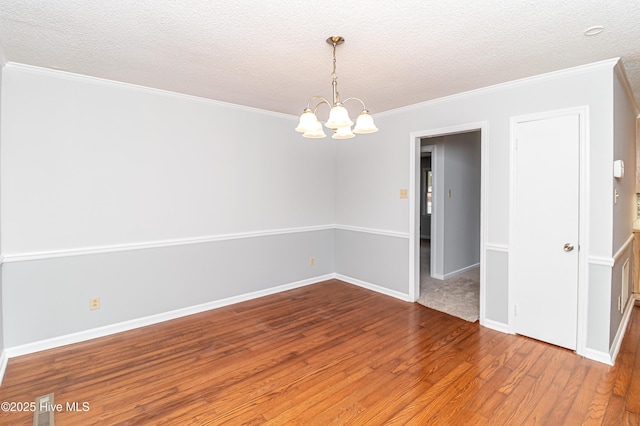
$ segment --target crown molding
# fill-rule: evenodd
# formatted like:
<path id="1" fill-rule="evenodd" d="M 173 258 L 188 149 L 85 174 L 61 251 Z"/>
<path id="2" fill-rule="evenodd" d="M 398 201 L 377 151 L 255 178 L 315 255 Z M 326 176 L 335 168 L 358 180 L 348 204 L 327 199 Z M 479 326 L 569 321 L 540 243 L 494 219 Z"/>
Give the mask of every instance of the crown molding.
<path id="1" fill-rule="evenodd" d="M 291 120 L 297 120 L 298 117 L 288 114 L 265 110 L 257 108 L 236 104 L 191 95 L 129 83 L 64 71 L 13 62 L 6 62 L 6 69 L 13 69 L 37 75 L 53 77 L 77 81 L 111 87 L 123 88 L 171 98 L 194 101 L 225 108 L 251 113 L 265 115 L 282 119 Z"/>
<path id="2" fill-rule="evenodd" d="M 467 98 L 480 95 L 528 85 L 535 83 L 548 81 L 569 76 L 573 76 L 604 69 L 613 69 L 620 60 L 619 57 L 570 68 L 537 75 L 485 87 L 455 94 L 423 102 L 378 113 L 376 113 L 376 117 L 382 117 L 406 112 L 425 107 Z"/>

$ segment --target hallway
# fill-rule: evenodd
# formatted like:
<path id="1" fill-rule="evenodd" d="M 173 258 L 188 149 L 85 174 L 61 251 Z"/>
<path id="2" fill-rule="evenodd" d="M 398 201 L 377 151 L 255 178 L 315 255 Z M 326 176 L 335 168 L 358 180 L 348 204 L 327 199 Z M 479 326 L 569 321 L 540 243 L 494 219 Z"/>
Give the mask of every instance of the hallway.
<path id="1" fill-rule="evenodd" d="M 447 279 L 440 280 L 430 276 L 430 259 L 431 249 L 429 239 L 420 239 L 420 296 L 418 303 L 433 309 L 473 322 L 479 320 L 479 294 L 480 272 L 479 266 Z"/>

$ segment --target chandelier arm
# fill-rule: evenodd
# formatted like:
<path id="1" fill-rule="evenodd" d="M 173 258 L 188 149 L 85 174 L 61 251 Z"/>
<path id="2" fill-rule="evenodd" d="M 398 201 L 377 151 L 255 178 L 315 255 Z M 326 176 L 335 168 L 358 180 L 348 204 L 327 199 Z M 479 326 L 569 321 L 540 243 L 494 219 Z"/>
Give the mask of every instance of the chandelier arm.
<path id="1" fill-rule="evenodd" d="M 323 103 L 327 103 L 331 108 L 331 105 L 324 97 L 319 95 L 316 95 L 309 98 L 307 105 L 307 109 L 310 109 L 311 101 L 313 101 L 315 99 L 319 99 L 323 100 L 319 103 L 318 103 L 314 109 L 314 113 L 318 106 Z"/>
<path id="2" fill-rule="evenodd" d="M 365 111 L 367 110 L 364 102 L 359 98 L 353 97 L 349 97 L 351 98 L 348 98 L 341 102 L 345 103 L 350 100 L 356 100 L 360 102 L 362 106 Z"/>
<path id="3" fill-rule="evenodd" d="M 314 114 L 315 114 L 317 110 L 321 105 L 325 104 L 330 108 L 332 107 L 330 103 L 325 98 L 321 97 L 319 98 L 323 99 L 317 104 L 316 105 L 313 110 Z"/>

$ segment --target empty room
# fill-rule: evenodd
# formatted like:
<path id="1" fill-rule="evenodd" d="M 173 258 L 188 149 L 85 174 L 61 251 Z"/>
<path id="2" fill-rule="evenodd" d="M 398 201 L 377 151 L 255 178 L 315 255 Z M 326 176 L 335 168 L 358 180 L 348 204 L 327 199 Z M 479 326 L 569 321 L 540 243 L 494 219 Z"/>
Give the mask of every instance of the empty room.
<path id="1" fill-rule="evenodd" d="M 640 420 L 640 184 L 637 129 L 640 111 L 640 3 L 629 1 L 424 1 L 380 2 L 134 1 L 4 0 L 0 10 L 0 424 L 76 425 L 99 424 L 638 424 Z"/>

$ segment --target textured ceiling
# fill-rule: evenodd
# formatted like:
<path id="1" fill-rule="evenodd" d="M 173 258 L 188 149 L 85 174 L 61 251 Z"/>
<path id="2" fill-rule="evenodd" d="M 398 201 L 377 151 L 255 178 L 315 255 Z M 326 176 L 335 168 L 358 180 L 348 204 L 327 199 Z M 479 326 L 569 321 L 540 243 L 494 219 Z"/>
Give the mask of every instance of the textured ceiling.
<path id="1" fill-rule="evenodd" d="M 296 115 L 300 114 L 311 94 L 331 97 L 332 48 L 324 40 L 331 35 L 342 35 L 347 41 L 337 49 L 337 73 L 341 97 L 362 97 L 372 114 L 485 86 L 620 56 L 637 100 L 640 104 L 640 1 L 636 0 L 349 0 L 298 1 L 196 0 L 1 0 L 0 5 L 0 47 L 7 61 L 73 72 Z M 595 25 L 605 27 L 598 36 L 585 37 L 584 30 Z"/>

